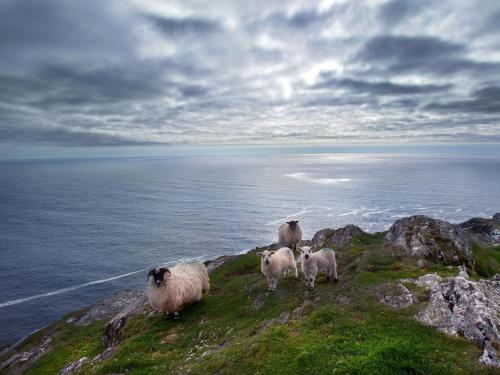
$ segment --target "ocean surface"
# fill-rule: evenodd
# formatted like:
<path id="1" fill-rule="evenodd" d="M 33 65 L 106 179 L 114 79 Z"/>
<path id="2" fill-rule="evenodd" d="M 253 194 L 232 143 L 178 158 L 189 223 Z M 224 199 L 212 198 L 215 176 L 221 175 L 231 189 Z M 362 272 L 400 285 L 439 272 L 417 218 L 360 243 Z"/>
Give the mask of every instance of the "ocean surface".
<path id="1" fill-rule="evenodd" d="M 86 306 L 125 288 L 145 288 L 148 268 L 189 258 L 209 259 L 222 254 L 237 253 L 276 241 L 278 225 L 290 219 L 299 219 L 306 240 L 320 229 L 353 223 L 370 232 L 386 230 L 398 218 L 416 214 L 423 214 L 459 223 L 473 217 L 489 217 L 500 210 L 500 156 L 496 154 L 483 155 L 479 152 L 466 156 L 458 152 L 434 154 L 424 153 L 329 153 L 325 150 L 291 150 L 284 152 L 264 152 L 223 155 L 191 155 L 145 158 L 75 159 L 33 161 L 0 161 L 0 346 L 14 341 L 76 309 Z"/>

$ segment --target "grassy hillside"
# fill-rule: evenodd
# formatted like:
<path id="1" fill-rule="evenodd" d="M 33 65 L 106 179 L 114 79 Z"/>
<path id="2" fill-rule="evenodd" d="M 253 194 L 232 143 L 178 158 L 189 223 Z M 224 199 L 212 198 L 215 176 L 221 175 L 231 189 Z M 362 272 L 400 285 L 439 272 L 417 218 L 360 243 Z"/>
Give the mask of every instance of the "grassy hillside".
<path id="1" fill-rule="evenodd" d="M 437 272 L 442 275 L 457 275 L 457 269 L 434 264 L 422 269 L 416 269 L 415 261 L 393 255 L 384 247 L 382 234 L 368 234 L 357 238 L 338 252 L 340 281 L 336 284 L 328 284 L 321 276 L 314 291 L 306 290 L 303 280 L 280 280 L 277 292 L 267 292 L 267 284 L 260 272 L 260 258 L 253 252 L 242 256 L 218 269 L 211 277 L 211 290 L 201 302 L 186 309 L 177 321 L 166 320 L 160 315 L 150 315 L 147 310 L 128 321 L 124 332 L 125 338 L 112 358 L 95 365 L 88 364 L 81 369 L 80 374 L 109 374 L 113 373 L 144 374 L 160 373 L 229 374 L 495 374 L 498 370 L 483 367 L 477 362 L 481 352 L 476 346 L 462 338 L 453 338 L 438 332 L 435 328 L 423 326 L 411 317 L 426 303 L 427 293 L 413 285 L 407 285 L 419 298 L 419 304 L 405 309 L 395 310 L 378 302 L 377 293 L 381 290 L 389 290 L 402 278 L 415 277 L 431 272 Z M 104 350 L 100 341 L 104 321 L 84 328 L 78 328 L 61 321 L 46 329 L 54 332 L 53 349 L 43 356 L 27 372 L 31 374 L 55 374 L 66 364 L 85 356 L 91 357 Z M 499 272 L 498 263 L 490 262 L 490 258 L 498 260 L 499 249 L 475 247 L 475 252 L 481 259 L 478 273 L 486 276 L 493 272 Z M 32 345 L 43 336 L 43 331 L 24 345 Z"/>

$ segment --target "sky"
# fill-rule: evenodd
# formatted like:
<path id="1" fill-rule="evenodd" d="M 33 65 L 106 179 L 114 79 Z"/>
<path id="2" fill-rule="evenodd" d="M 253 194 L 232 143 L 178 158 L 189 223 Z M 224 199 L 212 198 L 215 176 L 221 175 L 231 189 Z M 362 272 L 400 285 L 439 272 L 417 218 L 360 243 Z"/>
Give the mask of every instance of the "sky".
<path id="1" fill-rule="evenodd" d="M 377 143 L 457 143 L 500 142 L 500 4 L 499 0 L 463 1 L 398 0 L 380 1 L 258 1 L 60 0 L 0 0 L 0 154 L 25 149 L 124 147 L 195 144 L 241 144 L 320 143 L 324 144 Z"/>

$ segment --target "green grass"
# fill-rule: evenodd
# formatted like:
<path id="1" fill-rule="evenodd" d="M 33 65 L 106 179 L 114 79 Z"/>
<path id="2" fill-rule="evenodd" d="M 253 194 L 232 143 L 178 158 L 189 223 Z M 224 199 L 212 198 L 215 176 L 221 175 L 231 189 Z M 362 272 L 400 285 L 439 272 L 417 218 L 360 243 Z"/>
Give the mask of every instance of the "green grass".
<path id="1" fill-rule="evenodd" d="M 500 247 L 491 247 L 481 246 L 475 242 L 473 246 L 473 251 L 475 262 L 475 269 L 478 276 L 483 277 L 489 278 L 500 272 Z"/>
<path id="2" fill-rule="evenodd" d="M 416 262 L 392 253 L 383 246 L 383 233 L 361 235 L 342 249 L 338 249 L 340 282 L 336 284 L 327 284 L 324 276 L 320 277 L 314 291 L 307 291 L 303 280 L 280 280 L 277 291 L 267 293 L 267 282 L 260 272 L 259 258 L 253 252 L 240 257 L 216 271 L 211 277 L 211 290 L 202 301 L 187 308 L 178 321 L 167 321 L 160 315 L 148 316 L 147 311 L 132 318 L 125 328 L 123 341 L 112 358 L 94 366 L 86 364 L 80 374 L 107 374 L 116 373 L 139 374 L 163 373 L 222 374 L 491 374 L 496 372 L 479 364 L 480 349 L 464 339 L 446 336 L 434 328 L 421 325 L 412 317 L 426 302 L 426 294 L 415 287 L 421 305 L 395 311 L 377 302 L 376 292 L 381 284 L 396 283 L 402 278 L 416 277 L 431 272 L 437 272 L 443 276 L 457 274 L 457 269 L 431 263 L 424 269 L 416 269 Z M 54 348 L 37 362 L 29 372 L 33 374 L 54 374 L 65 365 L 84 356 L 92 357 L 103 350 L 100 340 L 103 321 L 84 328 L 77 328 L 61 322 L 54 326 Z M 474 247 L 474 253 L 479 256 L 477 274 L 498 271 L 492 260 L 498 261 L 497 250 Z M 282 312 L 295 312 L 285 325 L 276 320 Z"/>

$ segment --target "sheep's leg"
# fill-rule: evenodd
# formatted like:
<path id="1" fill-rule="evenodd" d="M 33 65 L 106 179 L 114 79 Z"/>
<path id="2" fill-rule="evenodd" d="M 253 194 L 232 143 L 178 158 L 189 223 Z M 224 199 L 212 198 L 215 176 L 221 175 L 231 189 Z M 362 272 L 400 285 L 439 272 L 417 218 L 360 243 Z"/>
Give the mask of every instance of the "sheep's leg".
<path id="1" fill-rule="evenodd" d="M 333 270 L 333 276 L 334 282 L 337 282 L 338 280 L 337 270 L 336 265 L 334 265 Z"/>
<path id="2" fill-rule="evenodd" d="M 295 264 L 293 264 L 294 275 L 297 280 L 299 276 L 298 273 L 297 265 Z"/>
<path id="3" fill-rule="evenodd" d="M 288 269 L 287 269 L 285 270 L 284 270 L 283 274 L 283 278 L 286 279 L 288 275 Z"/>
<path id="4" fill-rule="evenodd" d="M 326 271 L 326 279 L 328 283 L 330 280 L 331 270 L 328 268 Z"/>
<path id="5" fill-rule="evenodd" d="M 272 289 L 273 291 L 276 290 L 277 286 L 277 278 L 273 278 L 272 281 Z"/>
<path id="6" fill-rule="evenodd" d="M 276 285 L 277 281 L 275 278 L 270 277 L 268 280 L 268 290 L 270 291 L 274 291 L 276 289 Z"/>

